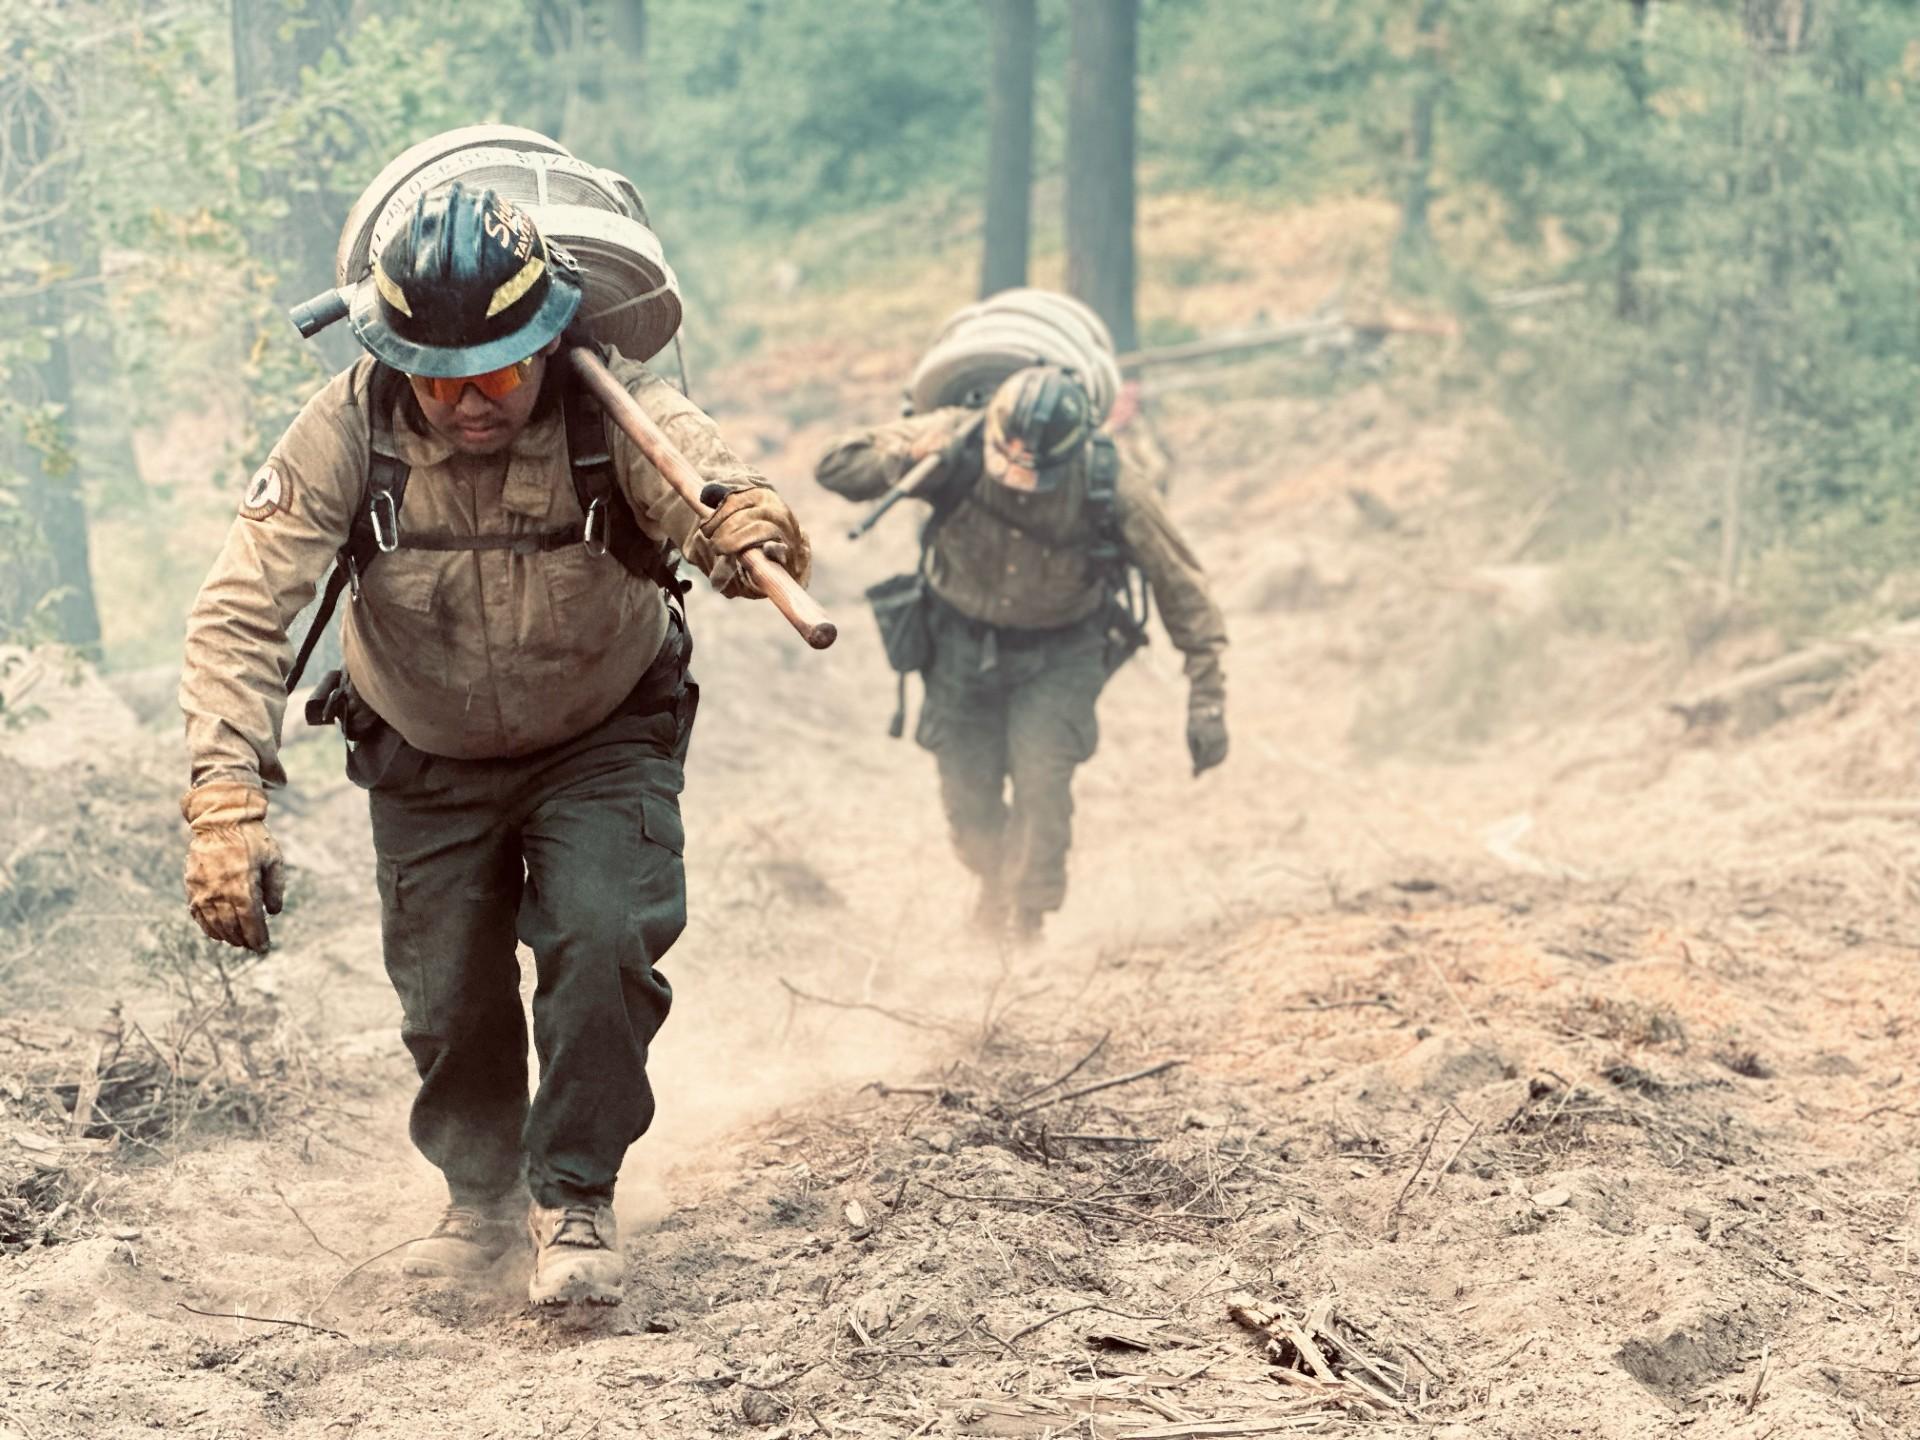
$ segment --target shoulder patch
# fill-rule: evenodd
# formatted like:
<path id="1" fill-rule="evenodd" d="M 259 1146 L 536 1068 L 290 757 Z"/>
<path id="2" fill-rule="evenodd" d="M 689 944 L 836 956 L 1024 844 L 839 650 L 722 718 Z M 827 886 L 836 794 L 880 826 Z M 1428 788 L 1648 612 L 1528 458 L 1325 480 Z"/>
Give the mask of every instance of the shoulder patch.
<path id="1" fill-rule="evenodd" d="M 291 481 L 270 463 L 261 467 L 250 480 L 243 495 L 239 513 L 246 519 L 263 521 L 290 508 L 291 496 Z"/>

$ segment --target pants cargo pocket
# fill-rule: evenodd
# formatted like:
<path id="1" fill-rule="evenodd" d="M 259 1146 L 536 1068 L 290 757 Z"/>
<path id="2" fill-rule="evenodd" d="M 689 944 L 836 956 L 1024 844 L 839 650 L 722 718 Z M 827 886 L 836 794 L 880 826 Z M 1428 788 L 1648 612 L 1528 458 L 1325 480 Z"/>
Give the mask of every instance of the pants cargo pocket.
<path id="1" fill-rule="evenodd" d="M 382 857 L 376 861 L 376 884 L 381 904 L 384 964 L 402 1007 L 404 1036 L 432 1033 L 431 991 L 428 984 L 432 967 L 430 938 L 421 933 L 428 917 L 410 912 L 407 905 L 407 877 L 401 865 Z"/>
<path id="2" fill-rule="evenodd" d="M 647 840 L 666 849 L 676 857 L 684 855 L 684 825 L 677 803 L 669 797 L 649 795 L 642 799 L 643 833 Z"/>

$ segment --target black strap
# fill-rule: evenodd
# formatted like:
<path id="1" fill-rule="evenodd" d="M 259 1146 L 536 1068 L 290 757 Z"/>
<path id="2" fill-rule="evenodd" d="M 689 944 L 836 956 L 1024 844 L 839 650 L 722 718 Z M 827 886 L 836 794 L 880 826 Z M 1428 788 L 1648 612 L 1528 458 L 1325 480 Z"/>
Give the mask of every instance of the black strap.
<path id="1" fill-rule="evenodd" d="M 346 587 L 348 572 L 345 567 L 337 563 L 330 574 L 285 684 L 286 693 L 291 694 L 296 690 L 320 638 L 326 629 L 336 608 L 340 594 Z"/>
<path id="2" fill-rule="evenodd" d="M 654 582 L 671 597 L 684 597 L 692 584 L 677 577 L 677 560 L 667 542 L 654 542 L 640 526 L 618 484 L 609 444 L 606 414 L 584 387 L 573 382 L 569 367 L 561 393 L 570 469 L 577 499 L 584 516 L 584 537 L 594 552 L 612 554 L 633 576 Z"/>
<path id="3" fill-rule="evenodd" d="M 1151 600 L 1149 585 L 1134 560 L 1120 524 L 1117 496 L 1120 463 L 1115 441 L 1105 433 L 1096 435 L 1091 442 L 1088 471 L 1088 503 L 1095 539 L 1089 553 L 1090 562 L 1105 579 L 1110 592 L 1118 603 L 1133 647 L 1145 643 Z"/>
<path id="4" fill-rule="evenodd" d="M 365 502 L 355 510 L 346 543 L 336 552 L 335 562 L 285 684 L 287 694 L 297 689 L 315 648 L 331 621 L 343 591 L 351 585 L 357 594 L 360 576 L 382 549 L 383 539 L 397 545 L 400 537 L 398 519 L 411 469 L 399 456 L 392 430 L 392 415 L 406 380 L 403 374 L 376 362 L 370 379 L 368 398 L 370 450 Z"/>

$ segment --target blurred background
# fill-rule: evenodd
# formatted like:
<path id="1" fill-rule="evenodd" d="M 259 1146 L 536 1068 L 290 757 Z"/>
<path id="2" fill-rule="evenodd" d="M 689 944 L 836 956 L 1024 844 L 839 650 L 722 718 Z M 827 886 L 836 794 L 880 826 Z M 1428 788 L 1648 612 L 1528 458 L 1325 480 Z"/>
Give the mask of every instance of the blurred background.
<path id="1" fill-rule="evenodd" d="M 1225 1311 L 1236 1287 L 1384 1361 L 1304 1400 L 1329 1425 L 1414 1413 L 1455 1437 L 1832 1437 L 1920 1432 L 1914 915 L 1920 900 L 1920 496 L 1920 8 L 1891 0 L 8 0 L 0 4 L 0 1331 L 9 1341 L 0 1435 L 714 1435 L 978 1434 L 1131 1437 L 1270 1431 L 1280 1352 Z M 812 653 L 765 607 L 690 596 L 703 692 L 685 799 L 690 925 L 667 962 L 677 1000 L 654 1057 L 662 1117 L 621 1180 L 638 1297 L 616 1343 L 589 1349 L 527 1318 L 519 1295 L 404 1292 L 381 1256 L 438 1204 L 438 1180 L 403 1141 L 411 1075 L 381 954 L 365 796 L 343 778 L 337 732 L 288 724 L 272 823 L 295 875 L 266 956 L 202 941 L 181 905 L 179 654 L 186 613 L 257 462 L 353 345 L 343 326 L 303 345 L 285 310 L 328 286 L 347 208 L 392 157 L 436 132 L 486 121 L 536 129 L 637 183 L 687 299 L 683 349 L 655 361 L 787 495 L 815 542 L 814 592 L 842 626 L 835 649 Z M 1181 658 L 1159 633 L 1102 698 L 1099 753 L 1077 776 L 1072 891 L 1042 953 L 1014 955 L 970 938 L 929 756 L 884 734 L 896 693 L 861 591 L 916 557 L 908 506 L 856 545 L 812 466 L 836 435 L 897 416 L 913 365 L 956 307 L 1023 283 L 1082 295 L 1113 329 L 1177 517 L 1226 612 L 1230 759 L 1196 781 L 1184 745 Z"/>
<path id="2" fill-rule="evenodd" d="M 941 316 L 979 291 L 1031 279 L 1092 297 L 1128 349 L 1335 320 L 1233 365 L 1155 371 L 1148 388 L 1327 398 L 1386 383 L 1389 407 L 1447 429 L 1443 482 L 1512 517 L 1518 560 L 1555 562 L 1558 618 L 1588 629 L 1699 646 L 1752 623 L 1800 631 L 1907 604 L 1915 433 L 1920 21 L 1894 0 L 1473 0 L 1120 0 L 1077 6 L 1022 0 L 502 0 L 461 10 L 403 0 L 18 0 L 0 29 L 0 638 L 64 640 L 124 668 L 172 659 L 183 614 L 241 480 L 303 397 L 353 352 L 345 330 L 303 347 L 283 309 L 326 285 L 345 208 L 388 158 L 437 129 L 489 120 L 533 127 L 638 183 L 688 295 L 687 358 L 697 397 L 715 409 L 772 403 L 801 423 L 863 365 L 902 374 Z M 1328 437 L 1285 433 L 1295 459 Z"/>

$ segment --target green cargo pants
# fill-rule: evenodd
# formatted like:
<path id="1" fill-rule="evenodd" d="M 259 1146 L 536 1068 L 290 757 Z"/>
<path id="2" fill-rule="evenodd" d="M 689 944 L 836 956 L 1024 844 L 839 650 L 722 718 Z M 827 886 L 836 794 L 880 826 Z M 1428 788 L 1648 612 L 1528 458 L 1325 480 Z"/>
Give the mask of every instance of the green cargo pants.
<path id="1" fill-rule="evenodd" d="M 1019 631 L 973 622 L 938 600 L 929 599 L 933 657 L 923 672 L 926 694 L 915 738 L 936 756 L 944 806 L 958 858 L 993 891 L 1015 908 L 1037 914 L 1057 910 L 1064 901 L 1073 809 L 1072 780 L 1075 769 L 1095 752 L 1098 736 L 1096 705 L 1109 674 L 1106 629 L 1099 619 L 1050 631 Z"/>
<path id="2" fill-rule="evenodd" d="M 672 990 L 655 966 L 685 927 L 686 907 L 679 794 L 697 694 L 681 662 L 662 676 L 651 674 L 614 716 L 581 737 L 534 755 L 496 760 L 457 760 L 421 755 L 386 731 L 386 745 L 363 743 L 354 754 L 370 796 L 386 966 L 403 1006 L 403 1035 L 422 1079 L 409 1122 L 414 1144 L 444 1173 L 455 1203 L 483 1204 L 525 1183 L 542 1206 L 608 1201 L 627 1148 L 648 1129 L 656 1107 L 646 1072 L 649 1044 L 668 1014 Z M 525 941 L 536 960 L 533 1037 L 541 1065 L 538 1090 L 529 1102 L 527 1042 L 515 941 Z"/>

